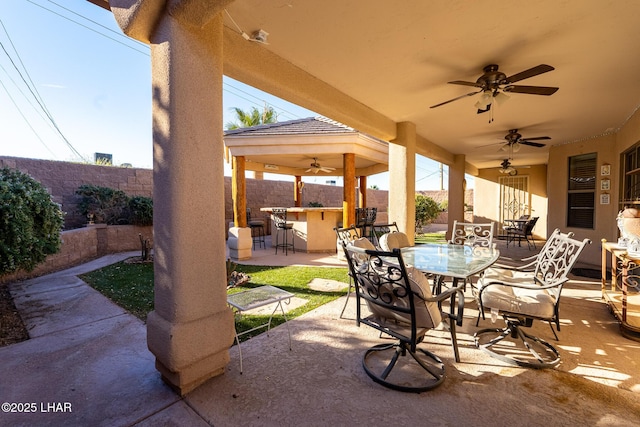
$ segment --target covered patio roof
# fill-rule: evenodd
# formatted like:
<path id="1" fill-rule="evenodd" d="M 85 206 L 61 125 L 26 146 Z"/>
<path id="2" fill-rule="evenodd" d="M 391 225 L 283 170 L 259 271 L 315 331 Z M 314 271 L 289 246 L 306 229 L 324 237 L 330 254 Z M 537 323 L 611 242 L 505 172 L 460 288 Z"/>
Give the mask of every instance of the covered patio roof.
<path id="1" fill-rule="evenodd" d="M 352 152 L 355 156 L 356 176 L 367 176 L 388 171 L 388 143 L 360 132 L 350 127 L 323 117 L 312 117 L 303 119 L 288 121 L 226 131 L 224 139 L 225 145 L 230 155 L 246 157 L 246 170 L 298 176 L 326 175 L 331 176 L 343 176 L 343 154 Z M 336 169 L 328 172 L 310 170 L 315 160 L 323 167 Z"/>

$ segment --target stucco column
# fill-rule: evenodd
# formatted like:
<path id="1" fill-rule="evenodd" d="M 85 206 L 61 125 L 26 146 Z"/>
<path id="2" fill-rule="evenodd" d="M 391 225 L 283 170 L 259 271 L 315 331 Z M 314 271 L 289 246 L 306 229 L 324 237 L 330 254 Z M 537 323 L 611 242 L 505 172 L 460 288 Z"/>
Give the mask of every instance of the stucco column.
<path id="1" fill-rule="evenodd" d="M 360 176 L 359 179 L 359 185 L 358 187 L 359 191 L 358 195 L 359 201 L 359 207 L 367 207 L 367 177 L 365 176 Z"/>
<path id="2" fill-rule="evenodd" d="M 223 21 L 220 13 L 203 27 L 196 30 L 188 25 L 181 25 L 172 15 L 164 14 L 158 19 L 151 39 L 152 82 L 153 92 L 154 212 L 154 250 L 155 310 L 149 314 L 147 322 L 147 340 L 149 348 L 156 358 L 156 366 L 165 381 L 181 394 L 185 394 L 210 378 L 223 373 L 229 361 L 228 350 L 233 341 L 233 315 L 226 302 L 226 285 L 224 215 L 222 72 L 222 43 Z"/>
<path id="3" fill-rule="evenodd" d="M 356 187 L 355 166 L 355 153 L 343 153 L 343 179 L 344 183 L 343 188 L 343 227 L 348 227 L 353 224 L 355 224 L 355 216 L 356 200 L 355 191 Z"/>
<path id="4" fill-rule="evenodd" d="M 454 220 L 463 221 L 464 219 L 464 203 L 466 186 L 465 175 L 465 166 L 466 160 L 464 155 L 455 155 L 453 164 L 449 165 L 448 192 L 448 230 L 445 238 L 450 239 L 450 230 L 452 230 Z"/>
<path id="5" fill-rule="evenodd" d="M 414 123 L 408 122 L 397 123 L 397 137 L 389 145 L 389 180 L 391 184 L 389 190 L 388 218 L 390 222 L 396 222 L 400 230 L 406 233 L 412 245 L 415 237 L 415 177 L 416 155 L 416 128 Z"/>

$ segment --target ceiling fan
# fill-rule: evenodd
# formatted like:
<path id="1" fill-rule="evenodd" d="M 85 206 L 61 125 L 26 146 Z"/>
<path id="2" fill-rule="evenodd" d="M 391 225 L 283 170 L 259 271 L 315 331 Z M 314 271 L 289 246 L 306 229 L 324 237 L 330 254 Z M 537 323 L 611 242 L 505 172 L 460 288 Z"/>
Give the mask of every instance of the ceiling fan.
<path id="1" fill-rule="evenodd" d="M 477 109 L 478 114 L 489 111 L 494 100 L 499 104 L 509 98 L 505 93 L 520 93 L 527 94 L 544 95 L 548 96 L 553 94 L 560 88 L 554 87 L 514 85 L 513 83 L 554 70 L 554 67 L 544 64 L 539 65 L 508 77 L 499 70 L 499 66 L 495 64 L 490 64 L 483 68 L 484 74 L 477 79 L 475 83 L 457 80 L 448 82 L 450 84 L 454 84 L 474 87 L 479 88 L 479 90 L 465 94 L 441 103 L 432 106 L 429 108 L 435 108 L 463 98 L 477 94 L 482 92 L 480 99 L 475 105 Z"/>
<path id="2" fill-rule="evenodd" d="M 327 173 L 335 171 L 335 168 L 321 166 L 317 161 L 317 158 L 313 158 L 314 162 L 310 164 L 310 168 L 305 171 L 308 172 L 312 172 L 316 174 L 321 171 Z"/>
<path id="3" fill-rule="evenodd" d="M 540 148 L 546 145 L 541 143 L 531 141 L 546 140 L 550 140 L 551 138 L 547 136 L 528 138 L 523 139 L 520 133 L 519 134 L 517 129 L 511 129 L 507 135 L 503 138 L 508 142 L 502 146 L 499 151 L 506 151 L 510 149 L 514 152 L 518 152 L 522 145 L 526 145 L 535 147 Z"/>
<path id="4" fill-rule="evenodd" d="M 509 159 L 504 159 L 501 163 L 501 168 L 499 171 L 500 173 L 505 174 L 512 176 L 516 175 L 517 174 L 517 170 L 512 166 L 511 165 Z"/>

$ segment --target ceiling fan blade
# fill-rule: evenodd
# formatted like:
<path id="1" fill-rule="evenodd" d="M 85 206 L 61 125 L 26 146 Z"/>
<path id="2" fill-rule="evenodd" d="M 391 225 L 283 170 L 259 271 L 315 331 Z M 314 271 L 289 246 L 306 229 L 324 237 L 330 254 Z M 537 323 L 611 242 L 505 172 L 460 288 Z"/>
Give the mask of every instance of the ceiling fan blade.
<path id="1" fill-rule="evenodd" d="M 526 138 L 527 141 L 544 140 L 550 140 L 551 138 L 547 136 L 544 136 L 540 137 Z"/>
<path id="2" fill-rule="evenodd" d="M 462 95 L 444 102 L 432 106 L 429 108 L 435 108 L 449 103 L 465 97 L 472 96 L 478 93 L 482 92 L 482 90 L 479 91 L 473 92 L 472 92 Z"/>
<path id="3" fill-rule="evenodd" d="M 470 82 L 455 80 L 457 81 L 451 81 L 447 83 L 449 84 L 453 84 L 469 86 L 483 88 L 483 85 L 476 82 Z"/>
<path id="4" fill-rule="evenodd" d="M 542 95 L 546 95 L 546 96 L 554 94 L 559 88 L 555 87 L 533 86 L 509 85 L 504 88 L 504 92 L 516 93 L 520 93 Z"/>
<path id="5" fill-rule="evenodd" d="M 527 140 L 521 140 L 517 143 L 524 145 L 527 145 L 540 148 L 545 146 L 545 144 L 533 142 L 531 142 Z"/>
<path id="6" fill-rule="evenodd" d="M 508 84 L 523 80 L 531 77 L 551 71 L 555 69 L 554 67 L 544 64 L 542 64 L 537 66 L 521 72 L 506 78 L 505 83 Z"/>

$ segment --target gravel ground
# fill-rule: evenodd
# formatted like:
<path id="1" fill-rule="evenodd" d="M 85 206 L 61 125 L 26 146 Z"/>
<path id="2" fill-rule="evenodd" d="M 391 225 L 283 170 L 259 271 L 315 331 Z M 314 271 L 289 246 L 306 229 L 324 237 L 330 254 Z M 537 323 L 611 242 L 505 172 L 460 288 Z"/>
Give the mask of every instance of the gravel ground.
<path id="1" fill-rule="evenodd" d="M 29 339 L 29 335 L 19 314 L 16 309 L 9 291 L 6 285 L 0 283 L 0 347 L 17 343 Z"/>

